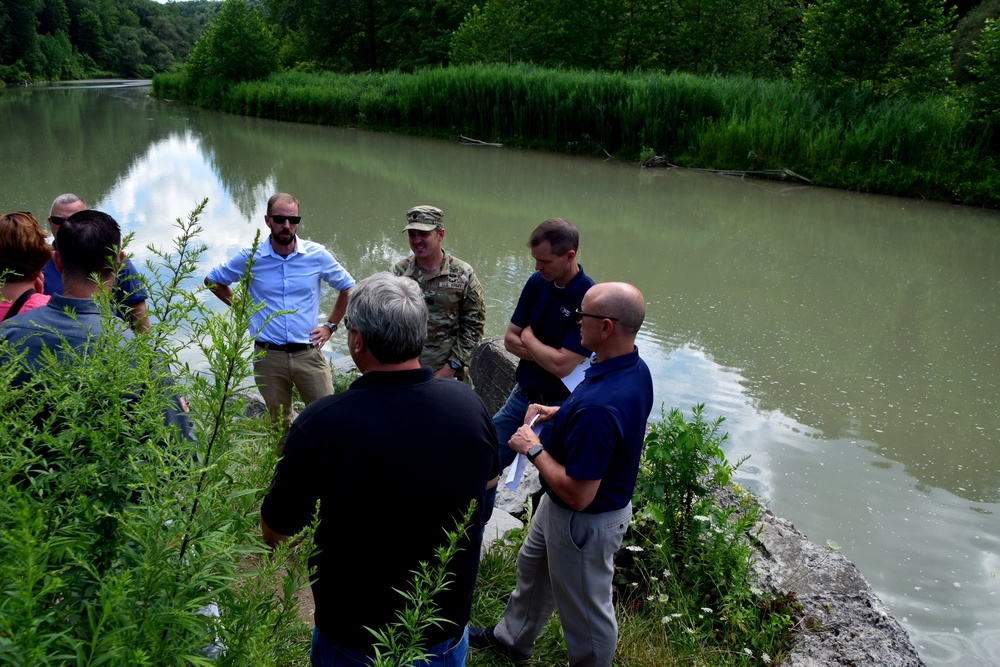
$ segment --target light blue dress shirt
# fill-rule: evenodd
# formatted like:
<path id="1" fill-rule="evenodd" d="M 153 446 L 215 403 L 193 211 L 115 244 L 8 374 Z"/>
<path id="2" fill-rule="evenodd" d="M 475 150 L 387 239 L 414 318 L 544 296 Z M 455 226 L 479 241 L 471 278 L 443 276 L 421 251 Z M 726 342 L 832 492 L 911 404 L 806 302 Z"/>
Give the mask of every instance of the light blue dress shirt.
<path id="1" fill-rule="evenodd" d="M 355 280 L 322 245 L 297 237 L 295 251 L 285 258 L 275 252 L 268 237 L 258 248 L 251 272 L 252 278 L 249 290 L 250 295 L 256 302 L 264 304 L 264 309 L 253 315 L 248 328 L 252 339 L 276 344 L 309 343 L 309 332 L 317 326 L 320 301 L 321 283 L 325 282 L 341 292 L 354 286 Z M 244 248 L 238 254 L 212 269 L 207 276 L 208 280 L 221 285 L 231 285 L 243 275 L 250 255 L 250 248 Z M 267 317 L 280 310 L 294 310 L 295 312 L 274 317 L 265 324 Z"/>

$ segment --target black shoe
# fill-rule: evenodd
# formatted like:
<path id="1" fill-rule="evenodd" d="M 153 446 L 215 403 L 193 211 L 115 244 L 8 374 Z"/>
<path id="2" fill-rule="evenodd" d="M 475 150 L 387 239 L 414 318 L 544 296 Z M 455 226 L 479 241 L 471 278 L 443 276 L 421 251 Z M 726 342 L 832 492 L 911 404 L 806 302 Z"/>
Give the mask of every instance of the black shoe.
<path id="1" fill-rule="evenodd" d="M 530 652 L 526 653 L 515 650 L 498 640 L 495 635 L 493 627 L 479 627 L 469 626 L 469 647 L 476 649 L 487 649 L 504 656 L 515 662 L 524 662 L 530 660 L 531 656 Z"/>

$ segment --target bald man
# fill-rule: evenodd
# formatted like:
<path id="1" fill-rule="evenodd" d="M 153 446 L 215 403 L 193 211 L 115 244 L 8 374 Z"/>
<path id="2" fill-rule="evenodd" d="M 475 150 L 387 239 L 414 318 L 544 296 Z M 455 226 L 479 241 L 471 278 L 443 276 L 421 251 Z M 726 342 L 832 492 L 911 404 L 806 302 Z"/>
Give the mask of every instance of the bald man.
<path id="1" fill-rule="evenodd" d="M 583 347 L 596 353 L 596 361 L 586 372 L 584 378 L 561 407 L 530 404 L 523 424 L 510 439 L 509 447 L 525 455 L 537 467 L 544 492 L 517 560 L 517 582 L 500 623 L 493 628 L 470 628 L 470 647 L 491 649 L 516 661 L 529 660 L 534 642 L 555 609 L 559 611 L 571 667 L 606 667 L 612 663 L 617 639 L 617 627 L 612 600 L 613 555 L 619 548 L 631 518 L 631 500 L 639 468 L 646 423 L 653 404 L 652 380 L 646 363 L 640 358 L 634 341 L 645 316 L 644 300 L 638 289 L 626 283 L 602 283 L 590 288 L 576 312 Z M 538 422 L 553 421 L 551 438 L 544 448 L 528 424 L 537 414 Z"/>

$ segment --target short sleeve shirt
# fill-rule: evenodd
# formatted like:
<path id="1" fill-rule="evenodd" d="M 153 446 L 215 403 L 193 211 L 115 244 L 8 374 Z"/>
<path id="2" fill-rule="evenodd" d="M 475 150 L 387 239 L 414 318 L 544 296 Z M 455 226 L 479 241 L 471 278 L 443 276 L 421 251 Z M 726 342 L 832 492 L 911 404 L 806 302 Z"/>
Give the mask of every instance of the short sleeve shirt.
<path id="1" fill-rule="evenodd" d="M 597 495 L 583 513 L 600 513 L 623 508 L 631 501 L 638 472 L 647 421 L 653 405 L 653 391 L 651 375 L 646 364 L 639 356 L 637 347 L 633 352 L 596 363 L 586 370 L 584 379 L 556 413 L 551 438 L 545 449 L 555 460 L 565 466 L 567 475 L 580 480 L 601 480 Z M 569 508 L 540 477 L 543 486 L 553 501 L 565 508 Z"/>
<path id="2" fill-rule="evenodd" d="M 578 274 L 563 288 L 557 287 L 553 282 L 544 280 L 540 272 L 535 272 L 526 282 L 510 320 L 513 325 L 524 328 L 530 325 L 535 336 L 544 344 L 555 349 L 567 349 L 586 358 L 591 353 L 581 345 L 579 326 L 576 321 L 575 310 L 579 308 L 586 293 L 594 283 L 580 265 Z M 548 400 L 562 400 L 570 393 L 560 379 L 533 361 L 521 360 L 516 368 L 516 377 L 518 384 L 533 401 L 539 394 Z"/>

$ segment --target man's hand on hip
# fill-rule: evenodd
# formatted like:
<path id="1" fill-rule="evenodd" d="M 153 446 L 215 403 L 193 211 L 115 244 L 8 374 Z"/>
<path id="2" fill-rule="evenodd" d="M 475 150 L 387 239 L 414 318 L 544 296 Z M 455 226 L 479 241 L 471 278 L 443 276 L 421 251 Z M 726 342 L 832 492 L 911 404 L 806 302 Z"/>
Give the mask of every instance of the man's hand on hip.
<path id="1" fill-rule="evenodd" d="M 321 325 L 316 327 L 309 332 L 310 338 L 310 343 L 317 348 L 322 348 L 332 336 L 333 332 L 329 330 L 326 326 Z"/>

